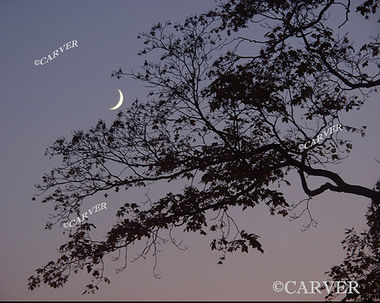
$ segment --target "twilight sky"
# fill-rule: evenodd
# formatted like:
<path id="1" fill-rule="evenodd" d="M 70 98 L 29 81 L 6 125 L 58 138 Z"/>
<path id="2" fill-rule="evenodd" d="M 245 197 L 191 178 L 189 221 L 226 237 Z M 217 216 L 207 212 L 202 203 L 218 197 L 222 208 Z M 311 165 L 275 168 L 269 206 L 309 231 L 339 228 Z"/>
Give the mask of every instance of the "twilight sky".
<path id="1" fill-rule="evenodd" d="M 346 227 L 362 227 L 369 200 L 351 195 L 328 193 L 313 199 L 311 207 L 319 226 L 301 233 L 303 219 L 291 223 L 286 219 L 270 216 L 266 207 L 262 206 L 246 212 L 234 211 L 242 228 L 260 235 L 265 253 L 236 254 L 228 257 L 224 265 L 217 265 L 219 255 L 209 251 L 209 239 L 190 234 L 177 234 L 178 238 L 183 238 L 190 249 L 184 252 L 167 245 L 159 256 L 158 273 L 163 277 L 159 280 L 152 277 L 153 259 L 130 263 L 128 269 L 118 274 L 112 271 L 121 264 L 107 263 L 111 285 L 102 287 L 95 296 L 81 296 L 89 277 L 73 276 L 65 288 L 56 290 L 44 286 L 32 292 L 27 289 L 27 279 L 36 269 L 55 257 L 57 248 L 64 241 L 59 228 L 45 232 L 44 227 L 49 215 L 49 206 L 30 200 L 35 192 L 34 184 L 40 181 L 43 174 L 59 162 L 43 157 L 44 149 L 59 137 L 70 135 L 74 129 L 89 129 L 100 119 L 110 122 L 114 120 L 117 112 L 108 110 L 118 101 L 118 89 L 124 90 L 125 105 L 137 98 L 143 100 L 147 90 L 140 84 L 126 78 L 119 80 L 110 77 L 111 71 L 118 68 L 137 69 L 143 61 L 136 53 L 143 47 L 141 40 L 136 39 L 139 32 L 148 30 L 154 23 L 167 20 L 180 21 L 190 14 L 199 13 L 214 6 L 214 0 L 167 0 L 41 1 L 1 0 L 0 5 L 0 39 L 1 43 L 0 72 L 0 187 L 1 199 L 0 226 L 1 250 L 0 300 L 255 300 L 321 300 L 319 295 L 297 296 L 275 293 L 272 289 L 273 282 L 278 280 L 323 281 L 325 271 L 342 260 L 344 255 L 340 244 Z M 379 95 L 374 95 L 359 111 L 342 116 L 344 121 L 368 126 L 367 136 L 350 135 L 354 145 L 352 155 L 341 165 L 332 168 L 349 183 L 372 187 L 380 175 L 380 166 L 374 159 L 380 159 L 380 112 Z M 94 215 L 93 219 L 102 231 L 113 223 L 114 216 L 120 203 L 117 196 L 108 208 Z M 359 18 L 344 28 L 359 40 L 368 35 L 376 35 L 376 25 L 363 23 Z M 43 66 L 34 66 L 33 61 L 49 54 L 71 40 L 78 40 L 78 47 L 71 48 Z M 297 183 L 287 192 L 295 201 L 305 197 Z M 156 195 L 176 186 L 163 184 L 152 188 L 150 192 Z M 122 199 L 138 199 L 141 195 L 138 191 L 123 193 Z M 84 208 L 92 206 L 101 201 L 93 199 Z"/>

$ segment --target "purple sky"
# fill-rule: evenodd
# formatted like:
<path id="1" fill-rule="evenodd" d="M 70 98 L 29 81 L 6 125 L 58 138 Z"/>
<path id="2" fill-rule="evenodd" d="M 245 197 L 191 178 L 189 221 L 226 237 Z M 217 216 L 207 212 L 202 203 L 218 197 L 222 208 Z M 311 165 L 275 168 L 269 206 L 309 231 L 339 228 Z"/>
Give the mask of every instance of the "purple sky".
<path id="1" fill-rule="evenodd" d="M 34 184 L 40 181 L 43 174 L 56 164 L 43 156 L 45 148 L 60 136 L 69 136 L 74 129 L 88 129 L 100 119 L 110 122 L 114 120 L 117 112 L 107 109 L 117 103 L 119 87 L 125 93 L 125 105 L 137 98 L 143 99 L 147 92 L 142 85 L 126 78 L 119 80 L 110 77 L 112 70 L 121 67 L 128 69 L 139 67 L 142 59 L 136 54 L 143 44 L 136 37 L 138 33 L 149 29 L 154 23 L 168 19 L 179 21 L 191 14 L 201 12 L 214 6 L 213 0 L 49 1 L 1 0 L 0 5 L 0 35 L 1 45 L 0 68 L 0 187 L 2 211 L 0 215 L 1 259 L 0 300 L 202 300 L 316 300 L 322 298 L 316 295 L 303 297 L 274 293 L 272 283 L 277 280 L 314 280 L 321 281 L 325 279 L 324 272 L 342 260 L 343 252 L 340 244 L 346 227 L 362 227 L 369 200 L 351 195 L 328 193 L 314 199 L 311 205 L 314 217 L 318 220 L 318 228 L 301 232 L 303 220 L 293 222 L 277 217 L 271 217 L 264 206 L 242 213 L 238 209 L 234 212 L 239 220 L 241 228 L 260 235 L 265 253 L 236 254 L 228 257 L 224 265 L 217 265 L 218 254 L 210 252 L 209 239 L 190 234 L 178 234 L 190 247 L 185 253 L 167 245 L 159 257 L 158 272 L 162 277 L 159 281 L 152 276 L 153 259 L 131 263 L 128 269 L 118 274 L 112 271 L 121 264 L 108 263 L 108 275 L 112 283 L 104 287 L 94 296 L 81 296 L 88 279 L 82 275 L 73 276 L 64 289 L 54 290 L 45 286 L 33 292 L 27 291 L 27 279 L 36 269 L 55 257 L 57 248 L 63 241 L 59 228 L 48 231 L 44 230 L 50 207 L 30 200 L 35 192 Z M 368 132 L 365 138 L 350 134 L 354 147 L 352 154 L 343 164 L 332 168 L 349 183 L 372 187 L 380 175 L 375 158 L 380 159 L 379 121 L 380 111 L 379 96 L 374 95 L 360 111 L 343 116 L 343 120 L 359 125 L 368 125 Z M 121 204 L 117 199 L 142 199 L 138 191 L 117 195 L 108 208 L 94 215 L 93 219 L 102 231 L 112 224 L 116 210 Z M 32 62 L 49 54 L 70 40 L 78 40 L 78 47 L 70 49 L 43 66 L 35 66 Z M 358 20 L 344 28 L 360 40 L 363 36 L 376 34 L 375 25 L 368 25 Z M 294 201 L 305 197 L 298 183 L 287 192 Z M 164 193 L 168 186 L 160 185 L 151 189 L 152 196 Z M 95 196 L 94 201 L 87 201 L 85 210 L 99 202 Z"/>

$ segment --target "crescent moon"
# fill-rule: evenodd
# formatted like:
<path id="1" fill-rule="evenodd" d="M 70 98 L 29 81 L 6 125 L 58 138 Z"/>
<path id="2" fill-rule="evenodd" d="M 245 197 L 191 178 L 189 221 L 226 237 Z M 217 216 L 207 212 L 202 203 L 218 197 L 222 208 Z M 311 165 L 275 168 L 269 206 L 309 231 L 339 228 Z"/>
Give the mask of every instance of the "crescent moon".
<path id="1" fill-rule="evenodd" d="M 116 110 L 121 107 L 121 106 L 123 102 L 123 94 L 121 90 L 119 89 L 118 89 L 120 97 L 119 96 L 119 100 L 117 104 L 113 107 L 109 108 L 111 110 Z"/>

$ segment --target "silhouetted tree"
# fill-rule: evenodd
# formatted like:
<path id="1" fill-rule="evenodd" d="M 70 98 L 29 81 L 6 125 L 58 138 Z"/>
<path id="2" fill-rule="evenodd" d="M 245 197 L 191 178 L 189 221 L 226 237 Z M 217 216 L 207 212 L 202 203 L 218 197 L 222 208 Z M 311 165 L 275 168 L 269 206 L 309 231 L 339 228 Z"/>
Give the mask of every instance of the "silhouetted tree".
<path id="1" fill-rule="evenodd" d="M 355 48 L 348 34 L 339 36 L 354 10 L 370 20 L 376 10 L 379 1 L 365 1 L 353 9 L 350 3 L 331 0 L 304 1 L 238 0 L 230 1 L 203 15 L 189 17 L 181 24 L 157 24 L 148 32 L 141 34 L 145 47 L 139 54 L 156 58 L 153 62 L 146 60 L 140 73 L 128 73 L 118 69 L 111 76 L 127 76 L 144 81 L 151 89 L 147 102 L 135 102 L 109 126 L 102 121 L 88 131 L 76 131 L 71 139 L 60 138 L 45 152 L 51 157 L 62 157 L 62 165 L 44 176 L 42 184 L 37 185 L 43 203 L 52 203 L 55 211 L 54 221 L 47 223 L 47 229 L 67 221 L 74 214 L 80 215 L 83 201 L 96 194 L 133 188 L 149 186 L 152 182 L 181 180 L 188 185 L 176 193 L 168 193 L 158 200 L 145 203 L 132 201 L 120 206 L 115 223 L 103 240 L 95 241 L 90 236 L 95 226 L 87 221 L 71 229 L 67 242 L 59 248 L 61 257 L 36 270 L 36 275 L 29 278 L 29 288 L 33 289 L 43 283 L 53 287 L 62 287 L 71 274 L 84 269 L 94 278 L 85 291 L 95 291 L 101 281 L 110 282 L 103 275 L 105 255 L 125 249 L 138 241 L 147 241 L 141 257 L 151 253 L 156 257 L 157 247 L 168 239 L 178 246 L 170 233 L 175 229 L 204 234 L 215 232 L 215 238 L 211 243 L 211 249 L 221 251 L 220 264 L 228 252 L 240 251 L 247 252 L 249 247 L 263 252 L 258 235 L 240 229 L 228 211 L 233 207 L 251 208 L 264 202 L 272 215 L 292 216 L 309 215 L 309 225 L 315 223 L 309 210 L 309 201 L 328 190 L 341 193 L 348 193 L 371 199 L 376 206 L 380 201 L 380 193 L 373 189 L 351 184 L 333 171 L 333 166 L 346 158 L 352 147 L 347 132 L 365 134 L 365 126 L 359 127 L 341 121 L 342 114 L 361 107 L 372 90 L 380 84 L 379 65 L 379 36 Z M 297 175 L 307 199 L 296 203 L 285 198 L 282 187 L 289 184 Z M 324 178 L 325 182 L 313 190 L 309 184 L 312 177 Z M 323 134 L 323 138 L 308 148 L 300 148 L 300 144 L 310 141 Z M 343 131 L 328 132 L 329 127 L 339 124 Z M 333 23 L 327 18 L 334 14 Z M 210 219 L 214 211 L 217 218 Z"/>
<path id="2" fill-rule="evenodd" d="M 357 301 L 361 302 L 376 301 L 380 301 L 380 211 L 379 204 L 374 201 L 369 208 L 366 216 L 367 222 L 369 228 L 359 234 L 352 228 L 346 230 L 346 238 L 342 243 L 346 252 L 346 258 L 340 265 L 332 267 L 328 274 L 332 281 L 356 281 L 358 285 L 357 289 L 359 293 L 353 291 L 346 294 L 343 301 Z M 330 293 L 326 298 L 331 300 L 337 297 L 337 293 Z M 376 185 L 375 189 L 380 192 L 380 180 Z"/>

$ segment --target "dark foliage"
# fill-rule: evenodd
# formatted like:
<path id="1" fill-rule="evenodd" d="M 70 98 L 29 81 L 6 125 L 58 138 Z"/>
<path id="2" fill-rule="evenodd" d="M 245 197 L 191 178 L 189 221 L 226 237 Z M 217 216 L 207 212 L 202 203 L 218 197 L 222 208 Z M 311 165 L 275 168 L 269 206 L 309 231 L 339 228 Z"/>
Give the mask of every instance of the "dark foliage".
<path id="1" fill-rule="evenodd" d="M 104 275 L 104 258 L 111 253 L 121 251 L 142 239 L 146 245 L 140 256 L 152 253 L 156 259 L 158 246 L 170 240 L 179 247 L 170 234 L 174 230 L 216 235 L 210 249 L 221 251 L 220 264 L 228 252 L 255 250 L 263 252 L 258 235 L 240 229 L 228 212 L 232 207 L 251 208 L 265 202 L 271 214 L 298 217 L 300 213 L 310 216 L 310 225 L 314 222 L 308 207 L 310 199 L 327 191 L 355 194 L 362 198 L 369 198 L 378 206 L 380 193 L 370 188 L 350 184 L 333 171 L 334 165 L 347 157 L 352 147 L 349 138 L 355 132 L 365 136 L 365 128 L 342 123 L 341 116 L 362 106 L 371 92 L 380 84 L 379 65 L 379 36 L 360 46 L 354 46 L 348 34 L 340 36 L 336 33 L 349 22 L 351 14 L 358 13 L 370 19 L 376 11 L 378 1 L 364 1 L 357 7 L 332 0 L 302 1 L 232 0 L 205 14 L 187 18 L 183 24 L 156 24 L 150 31 L 140 35 L 146 45 L 139 55 L 159 57 L 153 62 L 146 60 L 140 73 L 129 73 L 120 69 L 111 75 L 118 78 L 126 76 L 141 80 L 151 87 L 147 102 L 135 102 L 109 126 L 102 121 L 88 131 L 76 131 L 71 139 L 61 138 L 46 150 L 48 156 L 61 158 L 62 164 L 44 176 L 41 184 L 37 185 L 43 203 L 51 203 L 55 211 L 52 222 L 46 223 L 49 229 L 66 221 L 74 214 L 80 214 L 83 201 L 101 192 L 107 198 L 109 192 L 149 186 L 152 182 L 180 180 L 188 185 L 176 193 L 169 193 L 155 201 L 121 203 L 115 223 L 102 241 L 91 240 L 94 225 L 85 223 L 72 229 L 65 244 L 59 248 L 60 258 L 37 270 L 36 275 L 29 278 L 29 288 L 34 289 L 44 283 L 52 287 L 62 287 L 72 273 L 85 270 L 94 278 L 85 291 L 93 292 L 101 281 L 110 282 Z M 285 199 L 283 185 L 299 186 L 290 182 L 292 176 L 298 176 L 307 199 L 296 203 Z M 345 131 L 333 133 L 308 149 L 299 150 L 299 144 L 311 140 L 328 128 L 339 123 Z M 327 20 L 330 14 L 342 19 L 337 28 L 329 28 Z M 321 177 L 326 181 L 314 190 L 309 187 L 311 177 Z M 253 29 L 248 37 L 246 29 Z"/>

